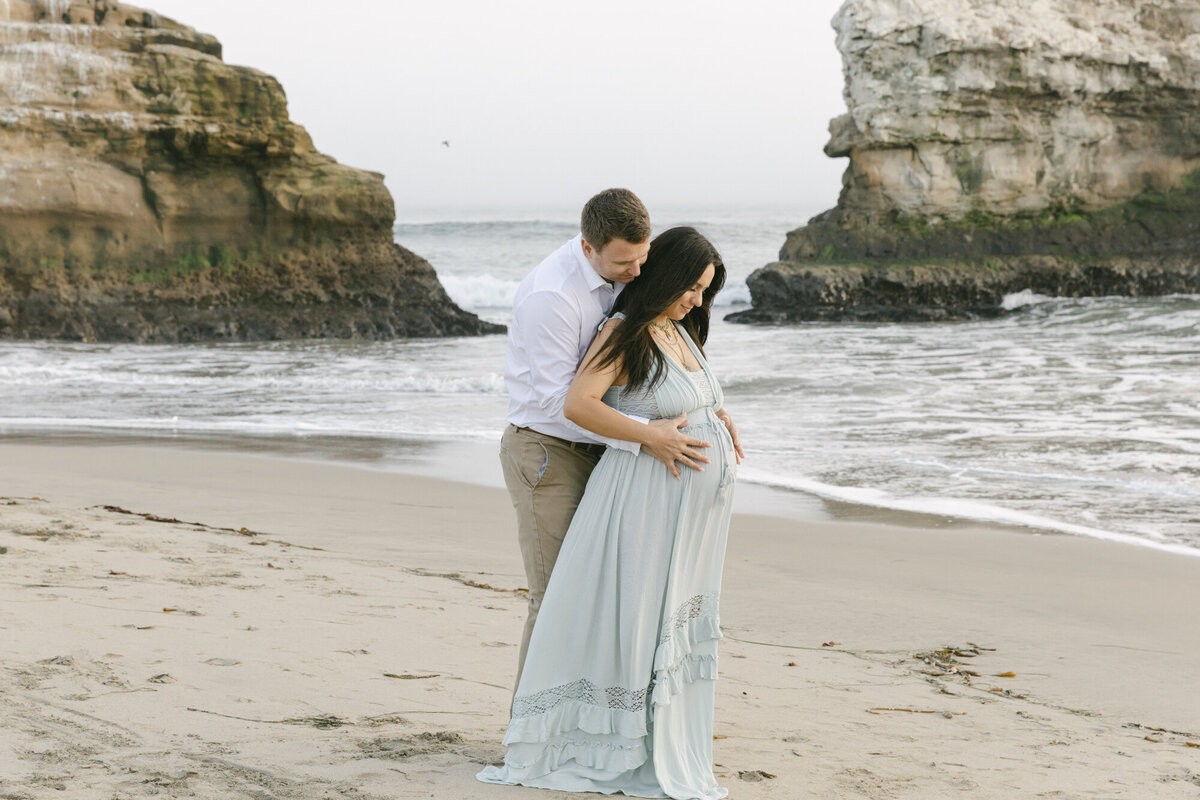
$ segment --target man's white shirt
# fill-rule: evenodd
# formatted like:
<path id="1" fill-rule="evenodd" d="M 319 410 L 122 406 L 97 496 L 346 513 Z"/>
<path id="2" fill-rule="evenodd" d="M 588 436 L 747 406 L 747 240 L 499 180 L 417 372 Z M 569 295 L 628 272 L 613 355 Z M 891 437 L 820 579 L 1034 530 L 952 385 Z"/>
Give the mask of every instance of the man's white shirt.
<path id="1" fill-rule="evenodd" d="M 508 422 L 519 427 L 527 427 L 544 434 L 572 441 L 599 443 L 637 453 L 640 447 L 639 443 L 599 437 L 566 419 L 562 413 L 569 385 L 600 324 L 606 319 L 623 285 L 606 282 L 588 262 L 582 250 L 582 235 L 578 235 L 549 256 L 522 280 L 514 299 L 513 319 L 509 326 L 506 354 L 505 382 L 509 397 Z"/>

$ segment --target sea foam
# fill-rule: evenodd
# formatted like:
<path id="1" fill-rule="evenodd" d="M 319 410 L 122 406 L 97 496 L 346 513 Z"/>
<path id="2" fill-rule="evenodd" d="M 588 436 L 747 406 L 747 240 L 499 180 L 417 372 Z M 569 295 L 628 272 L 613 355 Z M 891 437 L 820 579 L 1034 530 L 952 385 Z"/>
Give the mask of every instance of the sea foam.
<path id="1" fill-rule="evenodd" d="M 1010 311 L 1029 306 L 1036 305 L 1052 301 L 1056 299 L 1049 296 L 1035 293 L 1031 290 L 1027 289 L 1022 291 L 1009 294 L 1003 297 L 1001 306 L 1005 311 Z"/>

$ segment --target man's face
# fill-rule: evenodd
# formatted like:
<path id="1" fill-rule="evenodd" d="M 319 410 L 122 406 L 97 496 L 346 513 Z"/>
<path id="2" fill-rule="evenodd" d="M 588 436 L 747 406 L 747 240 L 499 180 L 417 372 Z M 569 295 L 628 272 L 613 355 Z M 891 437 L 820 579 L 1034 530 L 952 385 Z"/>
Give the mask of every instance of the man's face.
<path id="1" fill-rule="evenodd" d="M 641 267 L 647 257 L 649 249 L 649 240 L 636 244 L 620 239 L 613 239 L 602 250 L 596 251 L 588 241 L 583 239 L 583 250 L 586 258 L 599 275 L 608 281 L 627 284 L 639 275 Z"/>

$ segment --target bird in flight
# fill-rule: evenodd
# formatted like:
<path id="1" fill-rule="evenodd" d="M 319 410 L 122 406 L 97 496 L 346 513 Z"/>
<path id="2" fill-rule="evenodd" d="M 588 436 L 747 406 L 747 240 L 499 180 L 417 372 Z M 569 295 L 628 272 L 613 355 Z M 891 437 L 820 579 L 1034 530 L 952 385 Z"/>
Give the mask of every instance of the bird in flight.
<path id="1" fill-rule="evenodd" d="M 449 148 L 450 144 L 448 140 L 442 140 L 441 144 L 446 147 Z"/>

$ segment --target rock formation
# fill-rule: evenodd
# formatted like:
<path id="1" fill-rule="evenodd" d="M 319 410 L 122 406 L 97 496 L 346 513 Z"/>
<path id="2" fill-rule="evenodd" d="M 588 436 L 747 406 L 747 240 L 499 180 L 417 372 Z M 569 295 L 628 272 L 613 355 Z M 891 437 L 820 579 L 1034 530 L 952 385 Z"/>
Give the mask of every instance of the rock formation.
<path id="1" fill-rule="evenodd" d="M 847 114 L 832 121 L 826 154 L 850 159 L 838 205 L 788 235 L 778 263 L 766 266 L 749 279 L 754 309 L 741 317 L 752 320 L 829 318 L 934 319 L 997 313 L 1002 295 L 1027 288 L 1054 295 L 1200 292 L 1200 6 L 1200 0 L 869 0 L 847 0 L 833 20 L 844 65 Z"/>
<path id="2" fill-rule="evenodd" d="M 224 64 L 219 41 L 154 13 L 110 0 L 0 0 L 0 337 L 132 341 L 346 337 L 380 338 L 476 334 L 500 329 L 454 306 L 427 262 L 392 242 L 393 204 L 380 175 L 344 166 L 316 151 L 304 129 L 288 120 L 285 92 L 275 79 L 256 70 Z"/>

